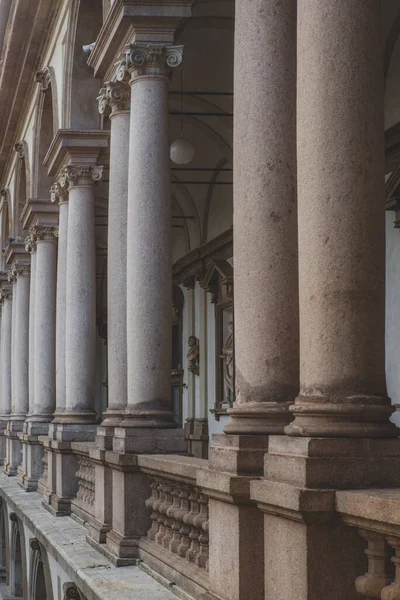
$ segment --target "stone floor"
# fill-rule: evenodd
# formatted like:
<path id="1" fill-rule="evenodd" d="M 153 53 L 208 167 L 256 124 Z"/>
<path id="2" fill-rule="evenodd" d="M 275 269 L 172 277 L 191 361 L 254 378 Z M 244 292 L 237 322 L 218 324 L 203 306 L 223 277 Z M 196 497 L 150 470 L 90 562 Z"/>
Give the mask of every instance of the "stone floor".
<path id="1" fill-rule="evenodd" d="M 174 600 L 178 597 L 186 600 L 190 598 L 174 586 L 174 590 L 167 588 L 173 585 L 156 574 L 144 565 L 121 567 L 116 567 L 106 558 L 86 542 L 86 528 L 69 517 L 54 517 L 43 507 L 41 497 L 37 492 L 28 493 L 20 488 L 15 478 L 9 478 L 0 473 L 0 495 L 8 505 L 10 512 L 15 512 L 30 531 L 45 547 L 49 555 L 55 559 L 60 567 L 81 590 L 89 600 Z M 0 599 L 5 590 L 0 589 Z"/>

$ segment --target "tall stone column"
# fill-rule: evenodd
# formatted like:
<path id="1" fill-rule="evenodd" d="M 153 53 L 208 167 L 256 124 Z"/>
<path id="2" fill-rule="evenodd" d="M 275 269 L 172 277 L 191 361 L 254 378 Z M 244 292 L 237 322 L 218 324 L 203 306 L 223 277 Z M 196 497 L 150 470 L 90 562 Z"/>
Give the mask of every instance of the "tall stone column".
<path id="1" fill-rule="evenodd" d="M 57 262 L 57 281 L 56 304 L 56 405 L 55 418 L 57 421 L 57 416 L 65 411 L 66 405 L 66 299 L 67 277 L 67 250 L 68 228 L 68 191 L 66 183 L 64 182 L 56 182 L 51 189 L 51 198 L 53 202 L 58 201 L 59 209 L 58 243 Z"/>
<path id="2" fill-rule="evenodd" d="M 236 403 L 230 411 L 233 420 L 225 429 L 225 433 L 281 433 L 290 419 L 289 406 L 296 397 L 299 385 L 297 239 L 296 157 L 296 3 L 291 0 L 244 0 L 236 5 L 235 43 L 234 212 L 234 243 L 235 359 Z"/>
<path id="3" fill-rule="evenodd" d="M 55 328 L 56 294 L 56 270 L 58 229 L 55 227 L 35 225 L 30 228 L 30 235 L 37 248 L 36 253 L 35 295 L 34 300 L 35 311 L 34 322 L 34 363 L 35 367 L 34 380 L 34 402 L 33 411 L 26 421 L 33 423 L 47 424 L 52 420 L 55 407 Z"/>
<path id="4" fill-rule="evenodd" d="M 65 167 L 64 176 L 69 186 L 66 304 L 66 328 L 65 332 L 66 344 L 66 398 L 65 413 L 58 416 L 57 421 L 61 423 L 80 424 L 92 424 L 96 422 L 96 414 L 94 410 L 96 336 L 96 275 L 95 228 L 94 217 L 95 209 L 94 184 L 101 179 L 103 167 L 83 165 Z"/>
<path id="5" fill-rule="evenodd" d="M 127 51 L 126 65 L 130 72 L 131 98 L 131 110 L 129 158 L 127 273 L 128 403 L 126 425 L 142 428 L 174 428 L 171 394 L 172 265 L 171 240 L 171 204 L 168 117 L 168 79 L 172 68 L 180 65 L 182 60 L 182 47 L 132 44 Z"/>
<path id="6" fill-rule="evenodd" d="M 28 415 L 32 414 L 34 410 L 34 378 L 35 374 L 34 359 L 35 355 L 34 340 L 35 307 L 36 272 L 36 244 L 29 234 L 25 241 L 25 247 L 28 252 L 30 252 L 31 258 L 31 275 L 30 288 L 29 311 L 29 408 Z"/>
<path id="7" fill-rule="evenodd" d="M 301 332 L 301 391 L 292 410 L 296 420 L 285 429 L 289 435 L 340 437 L 398 437 L 398 430 L 388 421 L 393 409 L 387 394 L 385 378 L 385 286 L 384 173 L 382 51 L 380 2 L 371 1 L 342 3 L 337 0 L 300 0 L 298 4 L 299 16 L 298 43 L 298 141 L 300 310 Z M 325 61 L 320 57 L 333 57 Z"/>
<path id="8" fill-rule="evenodd" d="M 2 418 L 7 424 L 10 417 L 11 409 L 11 359 L 12 337 L 12 288 L 11 284 L 2 283 L 1 291 L 2 313 L 1 329 L 1 347 L 2 365 L 1 372 L 2 378 L 1 382 L 2 404 Z M 7 448 L 5 447 L 6 455 L 4 459 L 4 469 L 6 469 L 7 461 Z M 7 437 L 4 444 L 7 446 Z"/>
<path id="9" fill-rule="evenodd" d="M 98 97 L 100 113 L 109 113 L 111 122 L 110 161 L 108 225 L 108 253 L 107 260 L 108 272 L 107 339 L 108 361 L 108 406 L 102 426 L 115 426 L 121 420 L 127 404 L 127 353 L 126 310 L 127 298 L 126 294 L 127 282 L 126 261 L 128 230 L 127 223 L 129 156 L 130 98 L 130 87 L 126 82 L 107 82 Z"/>
<path id="10" fill-rule="evenodd" d="M 7 426 L 7 451 L 5 471 L 8 475 L 15 475 L 22 460 L 22 449 L 20 437 L 29 406 L 29 307 L 30 285 L 30 265 L 28 260 L 18 260 L 11 266 L 9 278 L 13 283 L 14 293 L 12 316 L 13 320 L 12 325 L 12 405 L 10 417 Z"/>

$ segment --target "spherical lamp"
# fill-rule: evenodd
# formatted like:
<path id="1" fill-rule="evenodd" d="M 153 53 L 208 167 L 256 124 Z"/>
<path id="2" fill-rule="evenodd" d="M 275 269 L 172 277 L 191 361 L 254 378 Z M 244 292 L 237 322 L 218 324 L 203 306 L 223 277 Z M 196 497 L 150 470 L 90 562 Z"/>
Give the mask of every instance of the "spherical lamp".
<path id="1" fill-rule="evenodd" d="M 176 164 L 180 165 L 184 165 L 190 163 L 193 159 L 195 155 L 195 149 L 192 143 L 186 139 L 182 137 L 180 137 L 173 142 L 170 147 L 170 157 L 172 161 Z"/>

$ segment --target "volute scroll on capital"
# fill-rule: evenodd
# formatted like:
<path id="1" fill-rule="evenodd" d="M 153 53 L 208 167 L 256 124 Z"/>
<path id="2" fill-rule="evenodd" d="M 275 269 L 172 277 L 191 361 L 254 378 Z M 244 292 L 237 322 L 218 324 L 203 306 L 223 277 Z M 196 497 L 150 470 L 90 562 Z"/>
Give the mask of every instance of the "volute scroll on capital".
<path id="1" fill-rule="evenodd" d="M 58 227 L 52 226 L 45 226 L 35 225 L 30 227 L 29 232 L 32 242 L 36 244 L 40 241 L 57 241 L 58 237 Z"/>
<path id="2" fill-rule="evenodd" d="M 68 184 L 65 177 L 62 177 L 51 186 L 50 191 L 50 198 L 53 203 L 57 201 L 61 202 L 68 199 Z"/>
<path id="3" fill-rule="evenodd" d="M 103 166 L 97 166 L 83 165 L 81 166 L 69 165 L 64 168 L 60 181 L 65 182 L 69 189 L 75 187 L 93 185 L 102 179 L 103 175 Z"/>
<path id="4" fill-rule="evenodd" d="M 36 243 L 36 242 L 31 235 L 28 235 L 25 239 L 25 250 L 30 253 L 35 252 L 37 248 Z"/>
<path id="5" fill-rule="evenodd" d="M 100 90 L 99 95 L 97 99 L 99 103 L 99 110 L 100 114 L 107 114 L 111 113 L 111 115 L 121 111 L 129 111 L 130 107 L 130 86 L 125 81 L 120 80 L 113 82 L 106 82 Z"/>
<path id="6" fill-rule="evenodd" d="M 117 78 L 121 81 L 125 80 L 127 70 L 133 79 L 142 75 L 169 76 L 171 73 L 171 69 L 175 68 L 181 65 L 183 58 L 183 46 L 167 46 L 163 44 L 145 44 L 136 42 L 125 47 L 125 55 L 117 72 Z"/>

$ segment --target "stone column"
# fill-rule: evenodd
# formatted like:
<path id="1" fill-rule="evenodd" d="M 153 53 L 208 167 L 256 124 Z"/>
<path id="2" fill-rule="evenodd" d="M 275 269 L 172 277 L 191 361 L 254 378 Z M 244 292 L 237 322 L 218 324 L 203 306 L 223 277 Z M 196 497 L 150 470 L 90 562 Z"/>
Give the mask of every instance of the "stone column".
<path id="1" fill-rule="evenodd" d="M 384 284 L 385 264 L 383 100 L 381 20 L 380 3 L 373 0 L 343 3 L 338 0 L 299 0 L 298 57 L 298 141 L 300 310 L 301 332 L 301 391 L 292 410 L 296 420 L 285 429 L 289 435 L 339 437 L 398 437 L 398 430 L 388 421 L 393 409 L 387 396 L 385 377 L 385 323 Z"/>
<path id="2" fill-rule="evenodd" d="M 30 229 L 30 234 L 33 242 L 37 245 L 36 258 L 35 292 L 34 303 L 35 308 L 34 325 L 34 399 L 33 412 L 28 416 L 27 422 L 46 424 L 52 420 L 55 407 L 55 322 L 56 300 L 56 271 L 58 230 L 56 227 L 34 225 Z"/>
<path id="3" fill-rule="evenodd" d="M 57 421 L 57 416 L 65 411 L 66 405 L 66 299 L 67 277 L 67 247 L 68 225 L 68 191 L 64 180 L 62 183 L 56 182 L 51 189 L 51 198 L 53 202 L 58 201 L 59 205 L 59 228 L 57 262 L 57 281 L 56 304 L 56 405 L 55 418 Z"/>
<path id="4" fill-rule="evenodd" d="M 95 210 L 94 183 L 101 179 L 103 168 L 93 165 L 65 166 L 64 175 L 69 187 L 67 262 L 65 353 L 66 351 L 66 398 L 65 413 L 58 416 L 58 422 L 76 425 L 96 423 L 96 415 L 94 408 L 96 338 L 96 270 L 95 233 L 94 214 Z"/>
<path id="5" fill-rule="evenodd" d="M 11 267 L 9 278 L 13 282 L 14 292 L 12 315 L 13 319 L 12 328 L 12 408 L 9 421 L 7 425 L 7 453 L 5 471 L 8 475 L 15 475 L 22 460 L 22 448 L 19 434 L 22 430 L 29 406 L 29 306 L 30 284 L 30 263 L 18 260 Z"/>
<path id="6" fill-rule="evenodd" d="M 34 351 L 34 334 L 35 312 L 35 300 L 36 278 L 36 243 L 34 243 L 30 235 L 25 239 L 25 247 L 28 252 L 30 252 L 31 258 L 31 275 L 30 288 L 29 311 L 29 408 L 28 415 L 32 414 L 34 410 L 34 378 L 35 374 L 34 361 L 35 352 Z"/>
<path id="7" fill-rule="evenodd" d="M 171 251 L 171 204 L 168 117 L 168 80 L 172 67 L 180 66 L 182 59 L 182 47 L 133 44 L 127 50 L 126 63 L 131 79 L 131 110 L 129 158 L 127 273 L 128 414 L 125 425 L 148 428 L 174 428 L 171 395 L 172 264 Z"/>
<path id="8" fill-rule="evenodd" d="M 108 224 L 108 254 L 107 259 L 108 273 L 107 339 L 108 361 L 108 407 L 102 426 L 119 424 L 125 410 L 127 401 L 127 364 L 126 299 L 127 276 L 126 269 L 127 241 L 127 215 L 129 158 L 130 88 L 126 82 L 107 82 L 98 97 L 100 113 L 109 113 L 111 122 L 110 169 Z"/>
<path id="9" fill-rule="evenodd" d="M 296 3 L 291 0 L 244 0 L 236 5 L 235 49 L 234 226 L 235 373 L 236 385 L 236 403 L 230 412 L 233 421 L 225 428 L 225 433 L 282 433 L 284 427 L 290 420 L 289 405 L 295 400 L 299 383 L 297 244 L 296 159 Z"/>
<path id="10" fill-rule="evenodd" d="M 1 382 L 2 390 L 2 419 L 8 423 L 11 411 L 11 364 L 12 332 L 12 285 L 3 283 L 1 291 L 2 313 L 1 330 L 1 349 L 2 365 L 1 372 L 2 378 Z M 6 469 L 7 463 L 7 448 L 5 447 L 6 455 L 4 461 L 4 470 Z M 4 444 L 7 446 L 7 437 Z"/>

